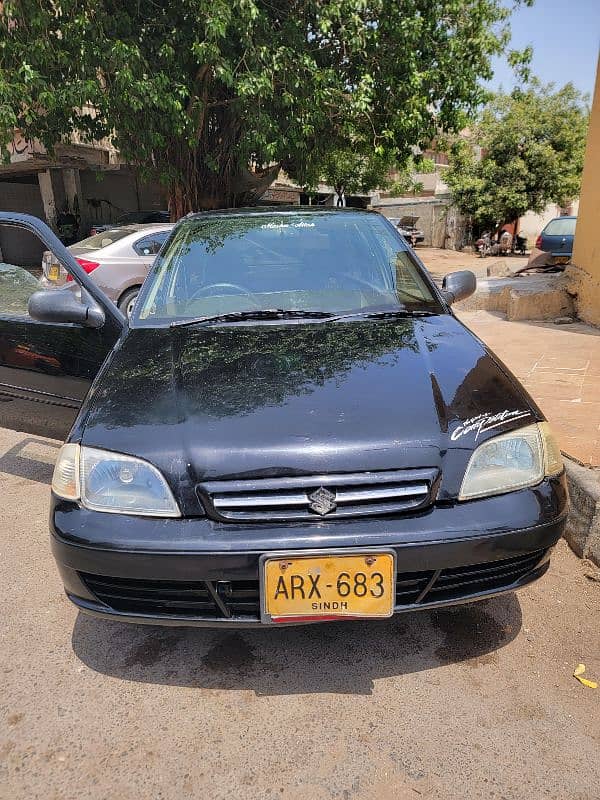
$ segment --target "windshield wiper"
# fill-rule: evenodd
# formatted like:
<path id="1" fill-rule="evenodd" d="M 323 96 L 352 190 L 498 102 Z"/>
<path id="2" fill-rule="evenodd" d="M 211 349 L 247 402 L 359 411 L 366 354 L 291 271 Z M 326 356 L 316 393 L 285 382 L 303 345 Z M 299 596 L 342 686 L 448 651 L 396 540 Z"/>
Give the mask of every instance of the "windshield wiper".
<path id="1" fill-rule="evenodd" d="M 335 317 L 335 319 L 363 318 L 374 319 L 388 319 L 412 317 L 421 317 L 436 316 L 438 312 L 420 309 L 398 308 L 388 308 L 390 309 L 372 310 L 360 310 Z"/>
<path id="2" fill-rule="evenodd" d="M 171 328 L 176 327 L 187 326 L 206 323 L 221 322 L 232 322 L 248 320 L 269 320 L 303 318 L 306 319 L 334 318 L 333 314 L 329 312 L 317 310 L 287 309 L 274 309 L 258 309 L 243 311 L 238 311 L 187 319 L 177 320 L 169 324 Z"/>

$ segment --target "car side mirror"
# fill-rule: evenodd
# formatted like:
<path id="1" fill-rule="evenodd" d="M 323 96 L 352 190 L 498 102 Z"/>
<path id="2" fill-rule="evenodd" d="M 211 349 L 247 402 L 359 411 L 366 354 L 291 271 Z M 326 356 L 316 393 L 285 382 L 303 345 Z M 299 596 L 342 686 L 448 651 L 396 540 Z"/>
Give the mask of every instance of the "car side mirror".
<path id="1" fill-rule="evenodd" d="M 34 292 L 29 299 L 28 306 L 29 315 L 34 319 L 41 322 L 56 323 L 73 323 L 92 328 L 101 328 L 105 322 L 105 313 L 101 306 L 86 292 L 81 290 L 81 300 L 76 293 L 69 288 L 65 289 L 47 289 Z"/>
<path id="2" fill-rule="evenodd" d="M 465 299 L 475 292 L 477 284 L 476 277 L 472 271 L 468 270 L 464 270 L 450 273 L 443 278 L 442 289 L 442 294 L 447 303 L 450 305 Z"/>

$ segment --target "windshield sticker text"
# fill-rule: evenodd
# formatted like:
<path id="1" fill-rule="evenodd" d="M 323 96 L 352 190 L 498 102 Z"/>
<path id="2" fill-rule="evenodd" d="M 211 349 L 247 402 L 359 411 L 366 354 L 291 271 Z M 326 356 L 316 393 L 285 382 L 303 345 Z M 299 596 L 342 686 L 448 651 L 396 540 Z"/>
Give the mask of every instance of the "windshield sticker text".
<path id="1" fill-rule="evenodd" d="M 451 440 L 455 441 L 470 433 L 475 433 L 475 440 L 477 440 L 482 433 L 510 422 L 531 416 L 531 412 L 519 410 L 506 410 L 493 414 L 486 412 L 470 418 L 461 423 L 451 434 Z"/>
<path id="2" fill-rule="evenodd" d="M 260 225 L 261 229 L 272 229 L 295 228 L 314 228 L 316 223 L 301 221 L 299 222 L 288 223 L 286 222 L 271 222 Z"/>

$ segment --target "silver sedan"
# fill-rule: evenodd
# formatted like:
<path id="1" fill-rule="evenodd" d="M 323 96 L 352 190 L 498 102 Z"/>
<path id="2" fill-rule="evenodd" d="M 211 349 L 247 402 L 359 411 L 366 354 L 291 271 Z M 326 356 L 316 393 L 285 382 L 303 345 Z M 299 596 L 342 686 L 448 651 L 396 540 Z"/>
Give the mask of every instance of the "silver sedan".
<path id="1" fill-rule="evenodd" d="M 123 313 L 129 316 L 143 282 L 157 254 L 173 228 L 173 224 L 135 224 L 104 231 L 72 245 L 68 248 L 78 262 L 92 277 L 113 302 L 115 302 Z M 42 263 L 44 282 L 57 286 L 65 285 L 70 279 L 66 272 L 56 261 L 48 250 L 44 254 Z"/>

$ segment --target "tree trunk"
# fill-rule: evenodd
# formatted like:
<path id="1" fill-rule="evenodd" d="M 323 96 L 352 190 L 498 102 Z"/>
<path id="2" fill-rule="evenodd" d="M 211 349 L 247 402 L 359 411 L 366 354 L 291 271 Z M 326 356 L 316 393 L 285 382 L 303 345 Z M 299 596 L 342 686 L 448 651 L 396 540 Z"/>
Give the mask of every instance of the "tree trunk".
<path id="1" fill-rule="evenodd" d="M 193 118 L 196 141 L 195 147 L 188 139 L 173 140 L 165 150 L 155 154 L 155 162 L 164 174 L 169 176 L 168 189 L 169 209 L 172 221 L 193 212 L 245 205 L 255 205 L 279 172 L 279 164 L 251 171 L 248 165 L 240 155 L 244 130 L 244 118 L 234 98 L 223 97 L 207 103 L 208 94 L 206 88 L 201 91 L 202 102 L 197 106 L 191 103 L 190 112 Z"/>
<path id="2" fill-rule="evenodd" d="M 176 221 L 187 214 L 205 210 L 256 205 L 266 190 L 276 178 L 279 171 L 279 165 L 274 165 L 268 168 L 254 172 L 246 170 L 230 176 L 212 175 L 208 177 L 195 170 L 182 170 L 180 179 L 172 181 L 168 189 L 168 208 L 172 221 Z"/>

